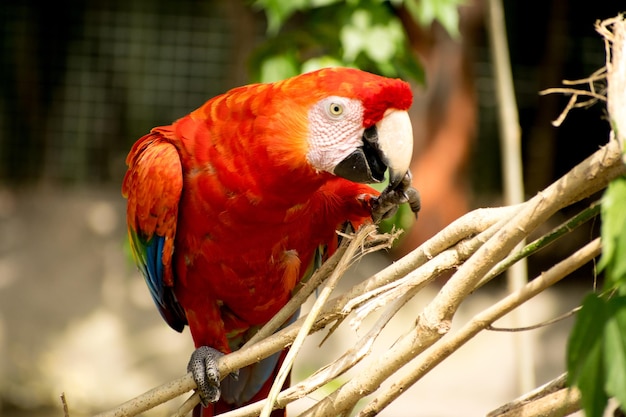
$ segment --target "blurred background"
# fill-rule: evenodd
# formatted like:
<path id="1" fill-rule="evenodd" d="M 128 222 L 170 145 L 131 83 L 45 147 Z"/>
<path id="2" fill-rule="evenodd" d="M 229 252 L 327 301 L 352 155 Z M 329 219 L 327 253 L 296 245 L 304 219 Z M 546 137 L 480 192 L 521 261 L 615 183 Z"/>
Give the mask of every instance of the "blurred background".
<path id="1" fill-rule="evenodd" d="M 213 96 L 248 82 L 269 81 L 324 65 L 344 64 L 410 80 L 416 97 L 412 112 L 416 143 L 413 170 L 415 186 L 421 191 L 423 208 L 418 222 L 408 227 L 400 244 L 388 255 L 378 254 L 352 274 L 351 280 L 362 278 L 412 249 L 471 208 L 502 205 L 500 153 L 491 61 L 485 30 L 484 0 L 450 1 L 381 1 L 377 0 L 290 2 L 256 1 L 65 1 L 54 2 L 6 1 L 0 5 L 0 415 L 60 415 L 59 393 L 66 392 L 72 416 L 101 411 L 182 374 L 192 348 L 191 337 L 173 332 L 160 320 L 143 281 L 127 254 L 125 229 L 125 202 L 120 193 L 126 155 L 133 142 L 155 126 L 167 124 L 193 110 Z M 559 129 L 552 126 L 569 97 L 537 94 L 542 89 L 560 86 L 563 79 L 582 79 L 604 65 L 604 45 L 594 30 L 594 23 L 623 11 L 611 0 L 590 3 L 552 0 L 519 2 L 503 1 L 521 126 L 526 196 L 534 195 L 604 144 L 610 131 L 601 105 L 574 110 Z M 480 415 L 517 396 L 510 342 L 502 333 L 485 335 L 400 398 L 399 404 L 382 415 Z M 563 372 L 564 342 L 571 322 L 536 331 L 538 384 Z M 547 319 L 575 306 L 593 281 L 591 265 L 553 291 L 539 296 L 536 321 Z M 534 276 L 579 246 L 575 239 L 588 240 L 598 232 L 598 223 L 581 228 L 573 237 L 530 259 L 529 276 Z M 494 284 L 475 296 L 459 314 L 461 321 L 502 294 L 504 285 Z M 304 375 L 324 363 L 324 357 L 313 344 L 297 371 Z M 407 323 L 413 321 L 419 309 L 405 310 Z M 432 293 L 426 292 L 415 305 L 425 302 Z M 349 343 L 348 335 L 336 344 Z"/>

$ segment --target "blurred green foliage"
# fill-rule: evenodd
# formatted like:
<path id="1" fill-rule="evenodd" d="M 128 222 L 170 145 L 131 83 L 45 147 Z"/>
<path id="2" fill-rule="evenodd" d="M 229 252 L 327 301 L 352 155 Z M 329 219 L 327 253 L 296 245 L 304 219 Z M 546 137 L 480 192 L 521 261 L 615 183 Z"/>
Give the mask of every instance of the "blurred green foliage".
<path id="1" fill-rule="evenodd" d="M 415 21 L 426 27 L 436 19 L 454 36 L 458 35 L 458 6 L 461 0 L 396 0 L 390 1 L 372 0 L 256 0 L 252 7 L 263 10 L 267 16 L 268 38 L 251 59 L 252 77 L 254 81 L 269 82 L 328 66 L 345 66 L 358 68 L 390 77 L 398 77 L 423 83 L 424 73 L 412 49 L 397 13 L 399 7 L 405 7 Z"/>
<path id="2" fill-rule="evenodd" d="M 622 295 L 626 295 L 626 177 L 620 177 L 610 183 L 604 195 L 602 203 L 602 228 L 603 254 L 599 266 L 600 269 L 606 271 L 605 289 L 616 289 Z"/>
<path id="3" fill-rule="evenodd" d="M 609 398 L 614 397 L 620 405 L 621 411 L 626 411 L 626 177 L 620 177 L 610 183 L 603 197 L 602 204 L 602 227 L 601 231 L 603 250 L 598 269 L 606 274 L 602 292 L 589 294 L 584 301 L 569 339 L 567 355 L 568 383 L 573 386 L 577 386 L 581 392 L 581 403 L 587 417 L 601 417 L 604 413 Z"/>

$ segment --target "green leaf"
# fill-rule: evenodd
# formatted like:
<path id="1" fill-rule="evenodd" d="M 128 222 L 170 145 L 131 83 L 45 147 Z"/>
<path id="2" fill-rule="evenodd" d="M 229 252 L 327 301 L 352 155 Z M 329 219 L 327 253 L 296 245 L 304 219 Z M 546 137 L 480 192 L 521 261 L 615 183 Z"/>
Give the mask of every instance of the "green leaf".
<path id="1" fill-rule="evenodd" d="M 404 33 L 399 20 L 392 16 L 388 9 L 383 6 L 375 4 L 368 4 L 367 7 L 358 7 L 351 12 L 349 19 L 340 31 L 341 44 L 343 48 L 343 59 L 348 62 L 355 61 L 360 53 L 364 53 L 369 58 L 378 64 L 390 62 L 403 46 Z"/>
<path id="2" fill-rule="evenodd" d="M 410 51 L 410 47 L 406 47 L 403 53 L 396 57 L 396 62 L 397 76 L 406 80 L 412 79 L 421 84 L 424 84 L 425 80 L 425 76 L 424 71 L 422 67 L 416 58 L 416 56 Z M 408 53 L 405 51 L 409 51 Z"/>
<path id="3" fill-rule="evenodd" d="M 419 23 L 421 27 L 429 27 L 436 19 L 452 37 L 457 38 L 460 36 L 458 25 L 459 19 L 459 14 L 458 7 L 464 3 L 464 0 L 405 0 L 404 4 L 414 20 Z"/>
<path id="4" fill-rule="evenodd" d="M 291 77 L 300 73 L 297 61 L 292 55 L 285 54 L 283 55 L 276 55 L 271 57 L 267 57 L 261 64 L 260 71 L 260 82 L 271 82 Z"/>
<path id="5" fill-rule="evenodd" d="M 261 9 L 265 11 L 268 24 L 268 28 L 267 29 L 269 33 L 275 35 L 287 19 L 295 12 L 307 6 L 307 0 L 256 0 L 253 4 L 253 8 Z"/>
<path id="6" fill-rule="evenodd" d="M 626 177 L 623 176 L 612 181 L 607 188 L 602 200 L 602 223 L 601 232 L 603 244 L 603 253 L 599 263 L 599 269 L 606 271 L 605 289 L 609 289 L 626 283 Z"/>
<path id="7" fill-rule="evenodd" d="M 591 293 L 584 300 L 569 338 L 567 352 L 568 384 L 579 388 L 581 392 L 581 403 L 587 417 L 601 417 L 608 400 L 607 394 L 604 389 L 605 383 L 605 368 L 603 343 L 604 325 L 607 320 L 607 304 L 597 294 Z"/>
<path id="8" fill-rule="evenodd" d="M 330 0 L 256 0 L 253 5 L 265 11 L 272 36 L 256 48 L 249 62 L 252 78 L 254 82 L 276 79 L 276 74 L 289 72 L 287 63 L 292 59 L 298 73 L 306 72 L 313 68 L 339 65 L 357 68 L 390 77 L 397 77 L 423 83 L 423 71 L 417 56 L 411 47 L 401 22 L 387 1 L 379 0 L 352 0 L 348 1 Z M 266 60 L 275 60 L 278 55 L 289 55 L 288 61 L 280 63 L 276 62 L 265 63 Z M 284 25 L 295 12 L 299 13 L 296 24 Z M 391 4 L 400 5 L 405 0 L 394 0 Z"/>
<path id="9" fill-rule="evenodd" d="M 603 332 L 603 325 L 606 320 L 606 310 L 604 302 L 595 292 L 586 296 L 582 303 L 582 307 L 576 317 L 576 321 L 574 325 L 568 341 L 567 352 L 568 384 L 575 385 L 580 379 L 580 374 L 584 364 L 594 346 L 600 343 Z"/>
<path id="10" fill-rule="evenodd" d="M 585 412 L 586 417 L 602 417 L 608 402 L 608 397 L 604 389 L 605 374 L 603 356 L 603 351 L 601 343 L 591 343 L 592 348 L 590 350 L 581 369 L 580 378 L 577 385 L 581 393 L 581 403 L 582 407 Z"/>
<path id="11" fill-rule="evenodd" d="M 622 406 L 626 406 L 626 296 L 612 298 L 607 302 L 608 314 L 608 319 L 604 327 L 604 364 L 606 371 L 606 391 L 608 395 L 615 397 Z"/>
<path id="12" fill-rule="evenodd" d="M 456 38 L 460 37 L 459 26 L 459 17 L 458 6 L 460 2 L 454 1 L 446 2 L 437 2 L 436 13 L 436 18 L 439 22 L 450 35 L 451 37 Z"/>
<path id="13" fill-rule="evenodd" d="M 343 62 L 331 56 L 326 55 L 318 57 L 312 58 L 306 61 L 302 65 L 302 72 L 304 73 L 323 68 L 332 67 L 342 66 Z"/>

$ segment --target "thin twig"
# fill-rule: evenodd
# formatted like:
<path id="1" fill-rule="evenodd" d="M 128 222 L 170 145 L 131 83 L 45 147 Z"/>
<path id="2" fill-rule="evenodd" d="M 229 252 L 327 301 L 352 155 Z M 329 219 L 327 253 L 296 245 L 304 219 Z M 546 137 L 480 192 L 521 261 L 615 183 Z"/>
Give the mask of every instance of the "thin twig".
<path id="1" fill-rule="evenodd" d="M 555 127 L 558 127 L 562 125 L 563 122 L 566 118 L 572 108 L 574 108 L 576 103 L 578 99 L 578 94 L 573 94 L 572 96 L 565 107 L 557 118 L 550 123 Z"/>
<path id="2" fill-rule="evenodd" d="M 546 396 L 562 389 L 566 387 L 567 375 L 568 374 L 564 373 L 541 386 L 506 404 L 488 413 L 486 417 L 496 417 L 511 410 Z"/>
<path id="3" fill-rule="evenodd" d="M 68 403 L 67 402 L 66 396 L 64 392 L 62 392 L 60 396 L 60 398 L 62 405 L 63 413 L 64 417 L 68 417 L 70 416 Z"/>
<path id="4" fill-rule="evenodd" d="M 498 122 L 500 134 L 501 154 L 504 195 L 505 204 L 509 205 L 521 203 L 525 199 L 524 192 L 523 170 L 521 146 L 521 131 L 515 94 L 502 0 L 487 0 L 487 23 L 490 48 L 494 70 L 494 79 L 498 108 Z M 533 335 L 528 333 L 511 335 L 514 339 L 516 376 L 519 388 L 523 393 L 535 385 Z M 527 260 L 523 258 L 508 269 L 506 277 L 509 291 L 514 291 L 522 287 L 528 281 Z M 527 321 L 530 313 L 526 307 L 522 306 L 513 314 L 511 319 L 515 324 Z M 524 244 L 524 239 L 517 244 L 520 249 Z"/>
<path id="5" fill-rule="evenodd" d="M 570 172 L 523 205 L 522 209 L 499 231 L 473 254 L 444 285 L 438 294 L 420 315 L 416 327 L 404 335 L 389 349 L 367 363 L 364 370 L 307 411 L 304 415 L 335 415 L 351 410 L 358 399 L 376 389 L 405 363 L 413 358 L 441 338 L 449 329 L 451 320 L 460 304 L 473 290 L 482 277 L 501 259 L 513 249 L 521 239 L 545 221 L 558 210 L 592 194 L 605 187 L 610 180 L 624 173 L 625 169 L 621 159 L 621 150 L 619 144 L 610 141 L 607 145 L 574 168 Z"/>
<path id="6" fill-rule="evenodd" d="M 320 292 L 307 317 L 284 360 L 272 386 L 268 395 L 267 401 L 261 412 L 260 417 L 269 417 L 285 381 L 289 375 L 296 356 L 304 343 L 306 337 L 311 330 L 324 305 L 340 279 L 349 267 L 354 257 L 363 245 L 366 238 L 376 230 L 376 226 L 371 224 L 363 226 L 352 239 L 345 253 L 338 262 L 337 266 Z"/>
<path id="7" fill-rule="evenodd" d="M 555 265 L 547 271 L 528 283 L 524 287 L 508 296 L 475 316 L 457 332 L 448 339 L 444 339 L 430 348 L 425 353 L 409 363 L 407 367 L 410 371 L 375 398 L 360 412 L 359 417 L 369 417 L 377 414 L 408 388 L 486 327 L 514 309 L 579 268 L 600 254 L 601 248 L 600 238 L 597 238 L 564 260 Z"/>
<path id="8" fill-rule="evenodd" d="M 606 66 L 607 66 L 607 91 L 608 100 L 607 107 L 610 119 L 612 131 L 615 136 L 623 145 L 626 140 L 626 94 L 623 93 L 626 91 L 626 20 L 623 13 L 616 17 L 605 21 L 596 25 L 596 29 L 603 35 L 607 52 Z"/>
<path id="9" fill-rule="evenodd" d="M 577 89 L 560 87 L 550 88 L 542 90 L 538 93 L 541 95 L 545 95 L 558 93 L 565 94 L 570 94 L 576 96 L 587 96 L 592 97 L 599 101 L 606 102 L 607 98 L 606 96 L 601 94 L 590 91 Z"/>
<path id="10" fill-rule="evenodd" d="M 621 149 L 619 144 L 612 141 L 581 163 L 563 178 L 526 203 L 518 206 L 495 209 L 480 209 L 455 222 L 413 252 L 328 302 L 311 330 L 318 330 L 348 314 L 342 310 L 352 298 L 402 278 L 417 267 L 428 262 L 430 257 L 450 247 L 451 242 L 458 242 L 499 222 L 509 229 L 519 230 L 520 236 L 530 233 L 532 227 L 521 225 L 520 220 L 533 218 L 539 214 L 567 206 L 600 190 L 612 179 L 625 172 L 621 159 Z M 283 349 L 294 340 L 305 318 L 303 317 L 296 322 L 251 346 L 241 349 L 221 358 L 219 364 L 220 372 L 224 375 Z M 195 388 L 193 379 L 189 374 L 156 388 L 107 412 L 98 417 L 131 416 L 136 415 Z M 500 225 L 497 233 L 489 239 L 489 248 L 485 248 L 486 242 L 472 257 L 475 266 L 467 265 L 466 261 L 455 275 L 466 274 L 461 280 L 462 288 L 455 288 L 453 301 L 450 305 L 460 301 L 476 287 L 474 282 L 466 282 L 469 287 L 463 288 L 465 280 L 477 280 L 484 276 L 483 268 L 477 272 L 480 276 L 467 275 L 469 269 L 462 273 L 463 267 L 475 269 L 480 265 L 479 259 L 488 260 L 493 256 L 495 261 L 500 256 L 493 246 L 495 242 L 509 241 L 512 237 L 502 233 Z M 440 331 L 445 331 L 445 322 L 439 322 L 435 315 L 424 321 L 423 333 L 414 334 L 415 339 L 406 346 L 412 352 L 413 343 L 418 343 L 425 348 L 441 337 Z M 437 300 L 434 305 L 441 310 L 442 317 L 449 317 L 455 310 L 447 310 L 446 301 Z M 407 361 L 401 356 L 393 357 L 396 353 L 390 350 L 384 360 Z M 442 292 L 449 298 L 449 287 Z M 438 260 L 431 258 L 435 263 L 431 266 L 436 269 Z M 409 354 L 411 358 L 417 354 L 418 350 Z M 359 376 L 355 383 L 367 376 Z"/>
<path id="11" fill-rule="evenodd" d="M 575 412 L 580 410 L 580 391 L 576 388 L 566 388 L 547 394 L 535 400 L 526 403 L 499 414 L 494 414 L 490 413 L 489 416 L 494 417 L 516 417 L 539 416 L 561 417 L 568 416 Z"/>
<path id="12" fill-rule="evenodd" d="M 573 85 L 588 84 L 589 91 L 580 89 L 570 88 L 549 88 L 539 92 L 540 95 L 555 94 L 554 93 L 572 95 L 565 107 L 557 118 L 551 122 L 554 127 L 559 127 L 573 108 L 586 107 L 593 105 L 598 101 L 607 102 L 606 91 L 596 92 L 595 90 L 594 81 L 602 79 L 606 77 L 605 72 L 607 68 L 601 68 L 589 77 L 584 79 L 569 81 L 565 80 L 562 82 L 566 85 Z M 592 97 L 590 99 L 578 102 L 580 96 Z"/>
<path id="13" fill-rule="evenodd" d="M 571 317 L 579 311 L 581 308 L 580 306 L 574 308 L 569 311 L 551 319 L 543 321 L 537 324 L 523 327 L 497 327 L 491 325 L 487 326 L 486 330 L 498 332 L 520 332 L 534 330 L 552 325 L 565 319 Z"/>
<path id="14" fill-rule="evenodd" d="M 341 244 L 336 251 L 311 277 L 294 295 L 280 311 L 254 335 L 244 345 L 244 347 L 249 346 L 267 337 L 273 333 L 295 313 L 315 290 L 323 282 L 329 277 L 338 264 L 345 253 L 352 236 L 348 235 L 343 239 Z"/>
<path id="15" fill-rule="evenodd" d="M 356 310 L 356 316 L 351 322 L 352 327 L 358 327 L 362 320 L 381 307 L 385 306 L 394 300 L 400 298 L 411 298 L 424 287 L 445 272 L 457 267 L 470 257 L 473 253 L 499 230 L 508 219 L 504 218 L 476 236 L 469 238 L 442 252 L 423 265 L 415 269 L 402 278 L 389 284 L 375 289 L 349 301 L 344 308 L 345 312 Z"/>
<path id="16" fill-rule="evenodd" d="M 146 392 L 137 397 L 126 402 L 111 410 L 97 415 L 96 417 L 125 417 L 134 416 L 139 414 L 179 396 L 197 387 L 190 373 L 184 376 L 164 384 Z"/>
<path id="17" fill-rule="evenodd" d="M 339 358 L 327 365 L 326 365 L 304 380 L 280 393 L 276 402 L 281 407 L 289 403 L 305 396 L 324 385 L 354 366 L 370 353 L 374 342 L 382 330 L 404 304 L 404 300 L 396 300 L 390 307 L 377 321 L 367 334 L 357 341 L 358 342 Z M 257 402 L 224 414 L 223 417 L 250 417 L 258 415 L 267 402 L 267 398 Z"/>
<path id="18" fill-rule="evenodd" d="M 574 230 L 578 227 L 596 216 L 600 213 L 601 205 L 600 201 L 596 201 L 587 208 L 558 226 L 548 233 L 540 237 L 528 244 L 522 249 L 508 256 L 491 269 L 487 275 L 483 278 L 477 286 L 479 288 L 494 278 L 502 273 L 513 264 L 520 259 L 528 257 L 545 248 L 566 234 Z"/>
<path id="19" fill-rule="evenodd" d="M 562 80 L 563 85 L 574 85 L 587 84 L 592 86 L 594 82 L 602 80 L 606 80 L 606 72 L 607 70 L 605 65 L 594 72 L 588 77 L 576 80 Z"/>
<path id="20" fill-rule="evenodd" d="M 171 417 L 183 417 L 187 415 L 192 412 L 196 405 L 200 404 L 200 395 L 198 391 L 195 391 L 176 411 Z"/>

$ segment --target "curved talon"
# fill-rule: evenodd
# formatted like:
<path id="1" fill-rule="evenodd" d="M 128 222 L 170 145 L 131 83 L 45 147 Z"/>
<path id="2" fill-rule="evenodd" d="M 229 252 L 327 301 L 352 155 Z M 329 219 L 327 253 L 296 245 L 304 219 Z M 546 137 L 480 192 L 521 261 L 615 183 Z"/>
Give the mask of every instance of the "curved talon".
<path id="1" fill-rule="evenodd" d="M 195 350 L 192 354 L 187 367 L 188 372 L 191 372 L 196 383 L 198 392 L 199 392 L 202 405 L 205 407 L 212 403 L 217 401 L 220 397 L 220 373 L 218 367 L 218 359 L 225 354 L 213 348 L 206 346 L 201 346 Z"/>
<path id="2" fill-rule="evenodd" d="M 411 175 L 409 170 L 405 175 L 400 183 L 393 189 L 390 184 L 378 197 L 373 199 L 371 204 L 372 210 L 372 217 L 375 222 L 390 217 L 396 212 L 399 205 L 408 202 L 412 211 L 417 216 L 421 206 L 421 201 L 419 193 L 411 184 Z"/>
<path id="3" fill-rule="evenodd" d="M 408 198 L 408 202 L 413 213 L 414 213 L 417 219 L 418 215 L 418 214 L 421 208 L 421 198 L 418 190 L 412 187 L 409 187 L 405 192 Z"/>
<path id="4" fill-rule="evenodd" d="M 412 176 L 409 170 L 405 175 L 400 185 L 406 197 L 412 211 L 417 218 L 419 212 L 421 208 L 421 198 L 418 190 L 412 187 Z"/>

